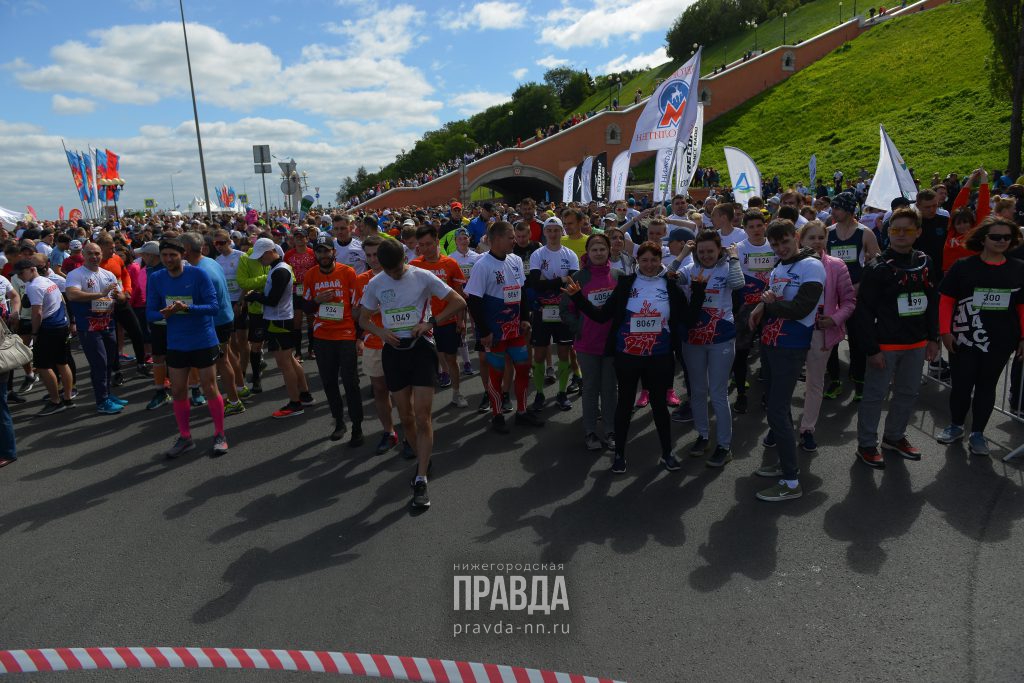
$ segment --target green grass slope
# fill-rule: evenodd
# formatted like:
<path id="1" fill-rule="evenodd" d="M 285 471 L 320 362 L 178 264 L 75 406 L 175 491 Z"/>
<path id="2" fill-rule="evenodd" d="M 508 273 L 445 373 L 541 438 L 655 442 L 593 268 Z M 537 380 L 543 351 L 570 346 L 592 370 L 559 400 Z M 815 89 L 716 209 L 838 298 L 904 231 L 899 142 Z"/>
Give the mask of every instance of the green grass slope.
<path id="1" fill-rule="evenodd" d="M 877 163 L 879 143 L 878 124 L 883 124 L 918 179 L 927 182 L 932 173 L 963 172 L 981 165 L 1000 168 L 1005 164 L 1011 104 L 1005 100 L 994 100 L 988 89 L 984 61 L 992 42 L 981 21 L 982 1 L 966 0 L 884 23 L 706 126 L 700 165 L 726 169 L 722 146 L 737 146 L 751 155 L 765 176 L 777 173 L 785 184 L 807 179 L 810 154 L 817 154 L 819 174 L 829 178 L 837 167 L 848 175 L 861 165 L 873 172 Z"/>

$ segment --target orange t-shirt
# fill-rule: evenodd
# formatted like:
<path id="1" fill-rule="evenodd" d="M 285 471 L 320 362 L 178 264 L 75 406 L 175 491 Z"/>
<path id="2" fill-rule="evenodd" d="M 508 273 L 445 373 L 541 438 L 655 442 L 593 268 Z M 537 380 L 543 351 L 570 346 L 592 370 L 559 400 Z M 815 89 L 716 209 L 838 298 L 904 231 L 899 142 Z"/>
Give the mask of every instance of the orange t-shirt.
<path id="1" fill-rule="evenodd" d="M 421 256 L 411 261 L 409 265 L 431 272 L 462 296 L 462 287 L 468 282 L 458 263 L 452 257 L 441 255 L 437 261 L 429 262 Z M 431 315 L 436 315 L 446 307 L 446 302 L 436 297 L 431 297 Z M 456 318 L 452 318 L 441 325 L 455 324 Z"/>
<path id="2" fill-rule="evenodd" d="M 314 315 L 313 337 L 328 340 L 355 340 L 355 322 L 352 315 L 356 274 L 353 268 L 344 264 L 336 263 L 333 272 L 325 275 L 318 266 L 309 269 L 303 279 L 303 297 L 308 301 L 313 301 L 318 294 L 326 291 L 334 295 L 330 301 L 318 305 L 317 311 Z"/>
<path id="3" fill-rule="evenodd" d="M 354 302 L 358 305 L 362 298 L 364 288 L 369 281 L 376 275 L 372 270 L 368 270 L 356 276 L 355 280 L 354 297 Z M 363 334 L 363 340 L 366 348 L 377 349 L 383 349 L 383 340 L 377 336 L 364 331 Z M 382 316 L 379 310 L 371 315 L 372 322 L 379 327 L 383 327 Z"/>
<path id="4" fill-rule="evenodd" d="M 100 267 L 112 273 L 117 279 L 126 295 L 130 297 L 132 291 L 132 287 L 130 275 L 121 258 L 116 254 L 112 254 L 109 258 L 100 262 Z"/>

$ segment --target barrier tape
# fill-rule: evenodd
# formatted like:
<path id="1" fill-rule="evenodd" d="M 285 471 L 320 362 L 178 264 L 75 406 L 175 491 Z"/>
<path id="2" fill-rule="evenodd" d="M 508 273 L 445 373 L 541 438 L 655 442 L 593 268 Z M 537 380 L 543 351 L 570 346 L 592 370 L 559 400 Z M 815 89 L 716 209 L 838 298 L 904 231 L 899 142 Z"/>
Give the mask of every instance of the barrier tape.
<path id="1" fill-rule="evenodd" d="M 436 683 L 625 683 L 611 679 L 512 666 L 403 656 L 298 650 L 195 647 L 91 647 L 12 650 L 0 650 L 0 674 L 50 672 L 78 670 L 153 669 L 234 669 L 301 671 Z"/>

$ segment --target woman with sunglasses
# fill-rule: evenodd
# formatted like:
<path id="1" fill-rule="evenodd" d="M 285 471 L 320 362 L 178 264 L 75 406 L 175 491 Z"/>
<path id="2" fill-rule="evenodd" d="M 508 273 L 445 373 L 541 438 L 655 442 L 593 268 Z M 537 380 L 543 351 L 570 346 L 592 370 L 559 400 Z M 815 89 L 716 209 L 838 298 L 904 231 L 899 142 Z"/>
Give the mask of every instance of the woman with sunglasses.
<path id="1" fill-rule="evenodd" d="M 989 456 L 990 451 L 983 433 L 994 407 L 997 383 L 1009 357 L 1016 351 L 1018 358 L 1024 354 L 1024 263 L 1005 255 L 1021 243 L 1020 229 L 1011 221 L 998 216 L 990 216 L 971 232 L 966 242 L 967 248 L 980 254 L 956 261 L 940 283 L 939 329 L 942 342 L 950 356 L 952 388 L 950 392 L 951 424 L 936 437 L 939 443 L 949 444 L 964 438 L 966 413 L 971 410 L 972 418 L 968 447 L 972 455 Z"/>

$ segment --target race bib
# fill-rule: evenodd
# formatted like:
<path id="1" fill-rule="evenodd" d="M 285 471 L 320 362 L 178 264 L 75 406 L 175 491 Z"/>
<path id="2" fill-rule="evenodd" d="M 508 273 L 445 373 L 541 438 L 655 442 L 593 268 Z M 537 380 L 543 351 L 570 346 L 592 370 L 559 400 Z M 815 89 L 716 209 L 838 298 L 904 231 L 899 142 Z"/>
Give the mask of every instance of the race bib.
<path id="1" fill-rule="evenodd" d="M 91 301 L 91 311 L 94 313 L 110 313 L 114 307 L 114 301 L 109 298 L 101 298 L 99 299 L 95 299 Z"/>
<path id="2" fill-rule="evenodd" d="M 232 279 L 227 281 L 227 288 L 230 294 L 240 293 L 240 287 L 237 280 Z"/>
<path id="3" fill-rule="evenodd" d="M 1008 310 L 1010 305 L 1012 290 L 1006 289 L 975 288 L 972 301 L 975 310 Z"/>
<path id="4" fill-rule="evenodd" d="M 662 328 L 662 318 L 660 315 L 656 316 L 643 316 L 633 315 L 630 321 L 630 333 L 636 334 L 645 333 L 660 333 Z"/>
<path id="5" fill-rule="evenodd" d="M 704 299 L 702 306 L 704 308 L 713 309 L 717 309 L 717 296 L 721 291 L 717 289 L 710 290 L 705 290 Z"/>
<path id="6" fill-rule="evenodd" d="M 542 321 L 545 322 L 555 323 L 561 321 L 560 307 L 556 305 L 546 305 L 542 307 Z"/>
<path id="7" fill-rule="evenodd" d="M 382 316 L 383 326 L 394 332 L 402 332 L 411 330 L 419 321 L 416 319 L 417 309 L 413 306 L 391 309 L 384 309 Z"/>
<path id="8" fill-rule="evenodd" d="M 295 283 L 294 288 L 294 292 L 296 296 L 302 296 L 304 292 L 304 285 L 300 283 Z"/>
<path id="9" fill-rule="evenodd" d="M 594 290 L 588 293 L 587 297 L 590 303 L 595 306 L 603 306 L 608 300 L 613 292 L 613 289 L 601 289 L 597 290 Z"/>
<path id="10" fill-rule="evenodd" d="M 768 271 L 773 268 L 775 261 L 775 256 L 772 252 L 767 254 L 748 254 L 747 263 L 750 270 L 755 271 Z"/>
<path id="11" fill-rule="evenodd" d="M 323 320 L 340 321 L 343 319 L 344 306 L 343 302 L 332 302 L 328 303 L 320 303 L 317 316 Z"/>
<path id="12" fill-rule="evenodd" d="M 856 245 L 832 245 L 829 249 L 830 255 L 840 259 L 847 263 L 853 263 L 858 261 L 857 249 Z"/>
<path id="13" fill-rule="evenodd" d="M 464 264 L 459 266 L 462 272 L 464 277 L 468 280 L 472 268 L 472 264 Z"/>
<path id="14" fill-rule="evenodd" d="M 898 312 L 901 317 L 918 316 L 925 313 L 927 306 L 927 298 L 924 292 L 912 292 L 899 295 L 897 300 L 898 308 Z"/>
<path id="15" fill-rule="evenodd" d="M 522 290 L 519 285 L 510 285 L 503 287 L 503 296 L 504 302 L 508 304 L 521 302 Z"/>

